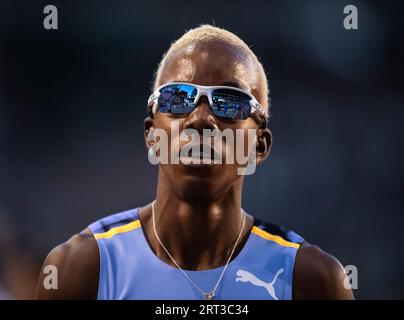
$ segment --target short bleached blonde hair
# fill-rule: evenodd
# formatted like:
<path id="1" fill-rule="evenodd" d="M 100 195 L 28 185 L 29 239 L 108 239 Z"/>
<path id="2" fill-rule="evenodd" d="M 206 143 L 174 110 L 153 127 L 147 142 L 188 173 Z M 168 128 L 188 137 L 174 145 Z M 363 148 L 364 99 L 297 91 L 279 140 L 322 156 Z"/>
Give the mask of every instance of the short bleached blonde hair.
<path id="1" fill-rule="evenodd" d="M 270 105 L 270 95 L 267 77 L 263 66 L 257 57 L 247 44 L 235 34 L 227 30 L 207 24 L 203 24 L 196 28 L 187 31 L 178 39 L 172 43 L 167 52 L 165 52 L 156 72 L 153 85 L 154 90 L 161 85 L 163 70 L 167 61 L 171 54 L 192 44 L 193 43 L 214 40 L 224 41 L 230 45 L 241 49 L 248 55 L 257 66 L 261 79 L 259 87 L 260 97 L 256 97 L 257 99 L 263 107 L 267 118 L 269 117 Z"/>

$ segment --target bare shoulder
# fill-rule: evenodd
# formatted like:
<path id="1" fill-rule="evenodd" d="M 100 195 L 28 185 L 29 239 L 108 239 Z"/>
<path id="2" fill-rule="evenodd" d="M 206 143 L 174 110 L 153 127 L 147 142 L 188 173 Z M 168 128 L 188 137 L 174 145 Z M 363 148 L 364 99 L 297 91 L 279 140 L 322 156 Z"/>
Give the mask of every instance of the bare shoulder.
<path id="1" fill-rule="evenodd" d="M 293 299 L 355 299 L 351 289 L 345 289 L 344 282 L 346 276 L 344 268 L 336 258 L 320 249 L 319 247 L 305 242 L 298 250 L 296 256 L 293 278 Z"/>
<path id="2" fill-rule="evenodd" d="M 71 237 L 68 241 L 54 248 L 47 256 L 43 264 L 39 278 L 37 288 L 37 299 L 96 299 L 98 288 L 99 266 L 99 255 L 98 246 L 90 230 L 86 228 L 84 231 Z M 50 271 L 47 270 L 47 266 L 52 266 L 57 272 L 56 288 L 50 288 L 45 284 L 49 282 L 49 277 Z M 52 286 L 55 287 L 55 282 Z"/>

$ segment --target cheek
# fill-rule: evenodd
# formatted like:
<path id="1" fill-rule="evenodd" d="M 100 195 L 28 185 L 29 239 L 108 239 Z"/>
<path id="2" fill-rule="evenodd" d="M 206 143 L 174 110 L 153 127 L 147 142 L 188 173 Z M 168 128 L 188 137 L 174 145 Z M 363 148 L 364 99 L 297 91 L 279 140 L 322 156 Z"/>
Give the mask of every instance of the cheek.
<path id="1" fill-rule="evenodd" d="M 158 136 L 159 144 L 157 148 L 158 149 L 157 154 L 164 163 L 171 163 L 171 151 L 173 148 L 175 152 L 178 152 L 179 146 L 179 134 L 183 127 L 184 120 L 180 118 L 171 118 L 169 114 L 157 113 L 155 117 L 154 127 L 155 131 L 155 135 Z"/>
<path id="2" fill-rule="evenodd" d="M 155 117 L 155 128 L 157 128 L 165 131 L 170 141 L 171 137 L 176 135 L 182 131 L 184 124 L 185 120 L 186 119 L 177 117 L 177 118 L 172 117 L 170 114 L 162 113 L 157 113 Z"/>
<path id="3" fill-rule="evenodd" d="M 225 130 L 231 130 L 233 141 L 229 140 L 223 139 L 223 147 L 222 149 L 223 159 L 226 159 L 226 154 L 233 157 L 229 159 L 234 159 L 234 162 L 240 165 L 244 165 L 251 153 L 256 150 L 257 132 L 257 128 L 255 123 L 253 119 L 248 119 L 241 124 L 239 123 L 237 127 L 228 128 Z"/>

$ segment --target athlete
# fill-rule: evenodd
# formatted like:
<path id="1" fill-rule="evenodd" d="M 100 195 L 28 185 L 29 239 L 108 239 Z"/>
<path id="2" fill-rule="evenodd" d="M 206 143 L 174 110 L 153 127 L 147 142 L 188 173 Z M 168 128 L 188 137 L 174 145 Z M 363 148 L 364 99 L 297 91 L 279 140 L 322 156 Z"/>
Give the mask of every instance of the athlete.
<path id="1" fill-rule="evenodd" d="M 44 283 L 48 274 L 42 271 L 38 281 L 37 299 L 248 299 L 271 300 L 296 299 L 354 299 L 352 291 L 344 286 L 346 275 L 342 266 L 335 258 L 293 232 L 259 219 L 243 210 L 241 204 L 244 175 L 240 174 L 238 164 L 178 164 L 169 162 L 158 166 L 159 170 L 155 200 L 150 204 L 102 218 L 51 251 L 45 260 L 43 268 L 49 265 L 57 266 L 58 289 L 46 289 Z M 242 40 L 231 32 L 209 25 L 203 25 L 187 32 L 170 47 L 160 63 L 155 78 L 153 92 L 148 102 L 149 113 L 144 122 L 145 143 L 150 155 L 154 152 L 155 140 L 148 137 L 159 128 L 172 137 L 170 131 L 175 121 L 179 126 L 179 130 L 193 129 L 200 133 L 204 130 L 254 130 L 256 139 L 253 147 L 257 164 L 261 164 L 269 155 L 273 136 L 266 125 L 269 112 L 269 92 L 265 71 L 256 56 Z M 232 143 L 223 138 L 223 152 Z"/>

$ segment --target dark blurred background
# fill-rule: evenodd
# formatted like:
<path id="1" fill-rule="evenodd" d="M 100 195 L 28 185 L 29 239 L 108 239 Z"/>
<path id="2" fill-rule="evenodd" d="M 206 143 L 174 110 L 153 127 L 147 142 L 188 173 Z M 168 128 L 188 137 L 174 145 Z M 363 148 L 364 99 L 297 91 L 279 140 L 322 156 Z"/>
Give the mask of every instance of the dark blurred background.
<path id="1" fill-rule="evenodd" d="M 143 120 L 156 66 L 172 41 L 181 36 L 184 31 L 203 23 L 214 24 L 236 33 L 252 47 L 268 72 L 273 104 L 270 126 L 275 137 L 270 159 L 246 180 L 243 203 L 248 212 L 274 223 L 287 226 L 340 259 L 343 265 L 355 265 L 359 272 L 359 289 L 355 291 L 356 298 L 371 299 L 404 298 L 404 251 L 401 246 L 403 219 L 403 186 L 404 160 L 402 123 L 404 114 L 403 37 L 403 5 L 398 1 L 214 1 L 5 1 L 0 1 L 0 298 L 31 298 L 42 259 L 51 249 L 102 216 L 143 205 L 153 199 L 156 185 L 157 168 L 149 164 L 143 140 Z M 357 5 L 359 15 L 359 29 L 348 31 L 343 28 L 343 7 L 348 4 Z M 59 12 L 59 30 L 45 30 L 43 9 L 46 4 L 55 4 Z"/>

